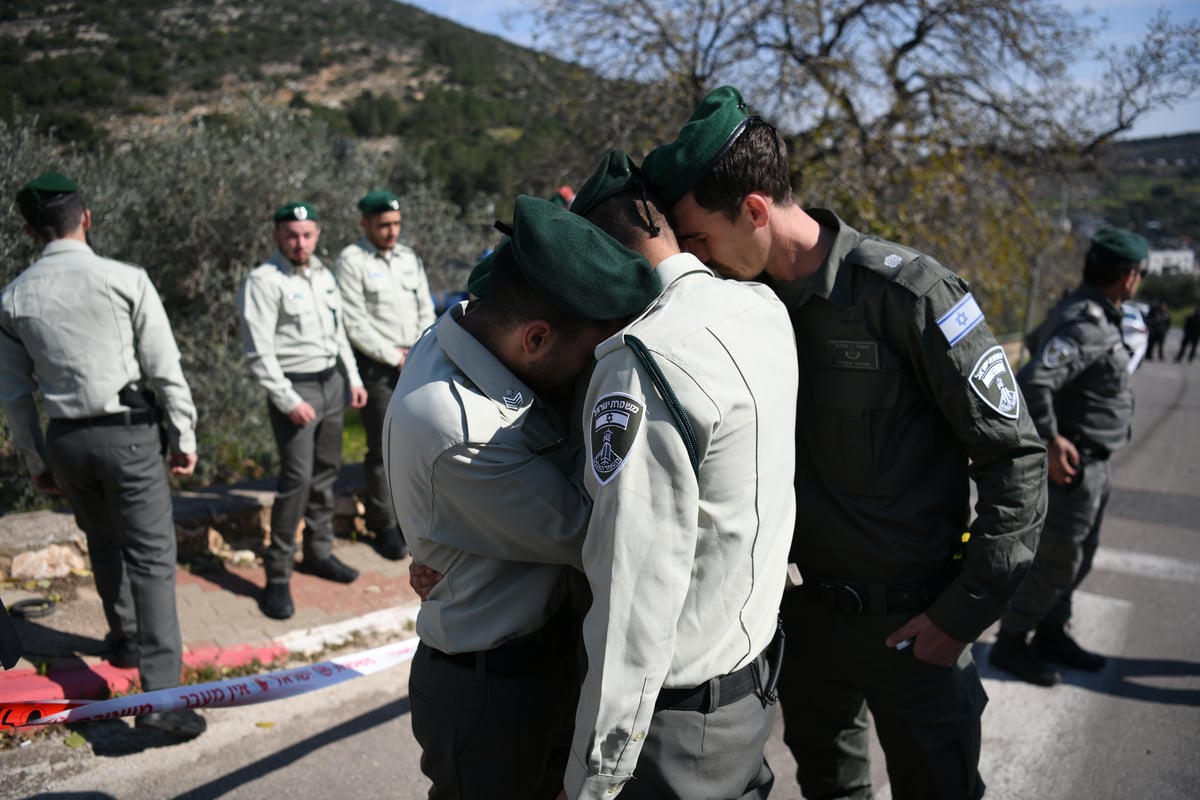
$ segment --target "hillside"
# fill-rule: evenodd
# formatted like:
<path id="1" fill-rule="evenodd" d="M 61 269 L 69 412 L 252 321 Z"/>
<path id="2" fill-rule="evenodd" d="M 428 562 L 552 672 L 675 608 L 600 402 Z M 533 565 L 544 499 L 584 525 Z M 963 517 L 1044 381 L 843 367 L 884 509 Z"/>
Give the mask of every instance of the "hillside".
<path id="1" fill-rule="evenodd" d="M 180 0 L 167 4 L 150 0 L 40 3 L 29 0 L 7 0 L 0 9 L 0 120 L 37 117 L 40 129 L 90 149 L 133 139 L 160 126 L 236 115 L 253 103 L 289 106 L 322 119 L 335 130 L 357 138 L 402 137 L 407 144 L 428 147 L 427 162 L 434 177 L 444 180 L 450 194 L 464 199 L 521 185 L 523 191 L 541 191 L 564 180 L 563 157 L 589 165 L 604 138 L 591 142 L 577 131 L 603 129 L 603 124 L 580 124 L 599 110 L 580 103 L 566 111 L 563 99 L 584 96 L 583 84 L 595 78 L 561 62 L 390 0 L 313 0 L 302 5 L 275 0 Z"/>

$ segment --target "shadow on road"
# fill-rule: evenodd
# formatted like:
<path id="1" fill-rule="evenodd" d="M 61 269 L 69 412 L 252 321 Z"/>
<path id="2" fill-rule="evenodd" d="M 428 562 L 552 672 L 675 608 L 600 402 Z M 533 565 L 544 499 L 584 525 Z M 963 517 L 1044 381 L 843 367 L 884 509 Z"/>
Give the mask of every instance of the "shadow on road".
<path id="1" fill-rule="evenodd" d="M 1104 669 L 1094 674 L 1059 667 L 1064 684 L 1127 699 L 1171 705 L 1200 707 L 1200 688 L 1175 688 L 1152 685 L 1144 681 L 1159 679 L 1200 679 L 1200 663 L 1169 659 L 1140 658 L 1106 655 L 1108 662 Z M 974 645 L 974 655 L 982 677 L 998 681 L 1019 682 L 1015 677 L 991 667 L 988 661 L 991 644 L 980 642 Z"/>
<path id="2" fill-rule="evenodd" d="M 283 769 L 327 745 L 379 726 L 410 712 L 410 703 L 406 696 L 393 702 L 296 743 L 265 758 L 217 778 L 208 783 L 176 796 L 175 800 L 204 800 L 221 797 L 248 783 L 258 779 L 269 773 Z"/>

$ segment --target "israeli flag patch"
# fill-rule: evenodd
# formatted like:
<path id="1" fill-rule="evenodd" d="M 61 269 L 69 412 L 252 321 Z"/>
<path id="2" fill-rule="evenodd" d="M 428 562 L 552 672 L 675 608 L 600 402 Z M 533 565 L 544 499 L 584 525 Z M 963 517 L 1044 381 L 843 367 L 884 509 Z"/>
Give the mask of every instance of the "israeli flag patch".
<path id="1" fill-rule="evenodd" d="M 973 328 L 984 321 L 984 315 L 972 294 L 968 293 L 962 299 L 937 321 L 938 326 L 948 343 L 952 347 L 965 337 Z"/>

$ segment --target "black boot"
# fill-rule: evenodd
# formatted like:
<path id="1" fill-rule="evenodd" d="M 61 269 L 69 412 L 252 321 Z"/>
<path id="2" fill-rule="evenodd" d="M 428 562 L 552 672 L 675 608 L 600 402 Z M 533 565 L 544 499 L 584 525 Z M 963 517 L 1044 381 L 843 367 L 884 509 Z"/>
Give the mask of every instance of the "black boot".
<path id="1" fill-rule="evenodd" d="M 311 561 L 306 557 L 299 567 L 304 572 L 332 581 L 340 583 L 352 583 L 359 575 L 359 571 L 345 564 L 331 554 L 324 559 Z"/>
<path id="2" fill-rule="evenodd" d="M 268 582 L 261 605 L 261 609 L 266 616 L 279 620 L 290 618 L 294 613 L 294 607 L 289 584 L 285 582 Z"/>
<path id="3" fill-rule="evenodd" d="M 1026 635 L 1022 633 L 1010 633 L 1001 631 L 991 649 L 989 659 L 991 665 L 1018 678 L 1023 681 L 1040 686 L 1052 686 L 1060 682 L 1060 675 L 1041 660 L 1026 641 Z"/>
<path id="4" fill-rule="evenodd" d="M 1067 633 L 1063 625 L 1038 625 L 1032 644 L 1033 649 L 1041 659 L 1084 671 L 1099 671 L 1105 666 L 1106 660 L 1103 656 L 1083 650 Z"/>
<path id="5" fill-rule="evenodd" d="M 399 560 L 408 555 L 408 549 L 402 531 L 398 526 L 392 525 L 376 534 L 376 548 L 378 553 L 385 558 L 391 560 Z"/>

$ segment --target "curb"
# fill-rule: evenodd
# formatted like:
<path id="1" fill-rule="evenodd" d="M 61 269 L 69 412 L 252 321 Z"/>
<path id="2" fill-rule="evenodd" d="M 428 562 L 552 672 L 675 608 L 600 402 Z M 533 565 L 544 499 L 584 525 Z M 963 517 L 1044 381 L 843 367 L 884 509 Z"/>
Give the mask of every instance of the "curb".
<path id="1" fill-rule="evenodd" d="M 309 657 L 327 648 L 344 645 L 360 634 L 404 634 L 396 638 L 410 638 L 420 604 L 410 604 L 372 612 L 359 617 L 315 628 L 292 631 L 265 643 L 185 650 L 183 661 L 185 669 L 234 668 L 245 666 L 257 660 L 265 665 L 287 658 L 293 654 Z M 43 676 L 33 669 L 17 670 L 0 674 L 0 704 L 49 700 L 98 700 L 137 690 L 138 669 L 115 667 L 101 660 L 82 666 L 50 671 Z"/>

